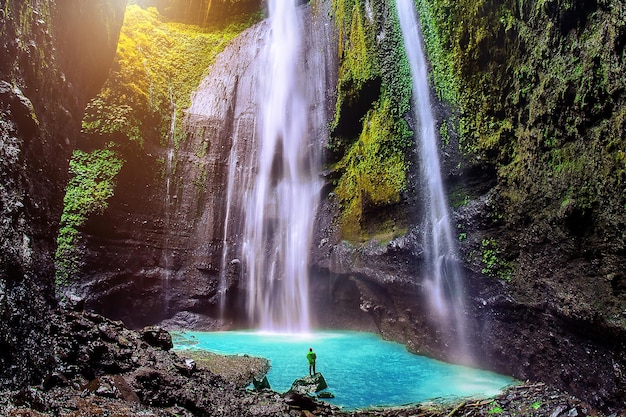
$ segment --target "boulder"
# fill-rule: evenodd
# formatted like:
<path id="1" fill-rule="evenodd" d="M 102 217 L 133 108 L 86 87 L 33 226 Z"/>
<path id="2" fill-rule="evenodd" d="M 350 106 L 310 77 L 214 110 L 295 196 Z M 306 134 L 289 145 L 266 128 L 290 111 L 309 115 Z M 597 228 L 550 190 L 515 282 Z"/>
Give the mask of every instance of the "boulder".
<path id="1" fill-rule="evenodd" d="M 143 340 L 151 346 L 160 348 L 163 350 L 167 351 L 173 348 L 173 342 L 170 333 L 158 326 L 148 326 L 143 328 L 141 332 Z"/>
<path id="2" fill-rule="evenodd" d="M 197 365 L 195 361 L 193 359 L 189 358 L 185 358 L 182 363 L 174 363 L 174 366 L 179 370 L 182 375 L 189 376 L 193 374 L 197 369 Z"/>
<path id="3" fill-rule="evenodd" d="M 265 389 L 271 389 L 271 387 L 268 380 L 266 376 L 265 376 L 260 380 L 259 380 L 253 377 L 253 381 L 252 382 L 255 390 L 258 391 Z"/>
<path id="4" fill-rule="evenodd" d="M 302 377 L 297 379 L 293 382 L 289 392 L 294 392 L 302 394 L 316 393 L 323 390 L 328 387 L 326 381 L 321 373 L 316 373 L 315 375 Z"/>
<path id="5" fill-rule="evenodd" d="M 314 410 L 317 408 L 317 404 L 315 400 L 310 396 L 308 394 L 304 394 L 292 391 L 288 391 L 284 396 L 284 400 L 286 404 L 293 408 L 298 408 L 304 410 Z"/>

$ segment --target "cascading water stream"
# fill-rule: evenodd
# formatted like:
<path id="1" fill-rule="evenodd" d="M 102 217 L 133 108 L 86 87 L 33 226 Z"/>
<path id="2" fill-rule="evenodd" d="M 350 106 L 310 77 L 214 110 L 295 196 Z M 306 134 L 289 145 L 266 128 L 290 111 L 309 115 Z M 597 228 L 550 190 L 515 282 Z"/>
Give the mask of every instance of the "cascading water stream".
<path id="1" fill-rule="evenodd" d="M 320 185 L 316 169 L 319 165 L 315 149 L 310 145 L 307 122 L 307 105 L 304 72 L 302 65 L 302 24 L 294 1 L 269 0 L 269 27 L 266 44 L 264 69 L 260 75 L 259 134 L 260 147 L 255 183 L 247 202 L 243 249 L 244 263 L 248 277 L 248 293 L 247 306 L 250 319 L 263 330 L 286 332 L 305 332 L 309 330 L 308 279 L 308 256 Z"/>
<path id="2" fill-rule="evenodd" d="M 233 141 L 230 148 L 227 165 L 228 167 L 224 221 L 222 240 L 222 250 L 220 264 L 220 278 L 218 290 L 220 318 L 225 320 L 226 312 L 227 292 L 230 287 L 229 276 L 229 264 L 240 263 L 239 259 L 233 257 L 237 252 L 237 238 L 240 227 L 237 212 L 242 203 L 243 193 L 237 188 L 246 189 L 250 180 L 239 159 L 246 144 L 246 140 L 241 138 L 246 135 L 241 132 L 246 130 L 245 126 L 249 124 L 253 125 L 254 116 L 250 114 L 241 115 L 236 124 L 234 134 L 232 135 Z M 250 142 L 255 143 L 254 136 L 247 138 Z M 250 132 L 254 135 L 254 128 Z"/>
<path id="3" fill-rule="evenodd" d="M 237 168 L 237 141 L 238 135 L 234 135 L 234 137 L 229 154 L 228 163 L 228 171 L 226 197 L 226 209 L 224 219 L 224 228 L 222 242 L 222 255 L 220 265 L 220 278 L 218 291 L 219 297 L 219 302 L 220 316 L 223 320 L 224 317 L 226 301 L 226 293 L 228 286 L 228 275 L 227 264 L 230 253 L 229 236 L 229 225 L 231 221 L 231 212 Z"/>
<path id="4" fill-rule="evenodd" d="M 165 246 L 163 252 L 163 257 L 165 269 L 164 294 L 164 312 L 166 316 L 169 312 L 170 300 L 171 259 L 170 236 L 170 220 L 172 200 L 171 185 L 171 179 L 173 174 L 174 164 L 174 139 L 176 123 L 176 104 L 173 98 L 172 90 L 170 86 L 170 101 L 172 108 L 172 114 L 168 141 L 171 147 L 167 153 L 165 172 L 166 187 L 165 206 Z"/>
<path id="5" fill-rule="evenodd" d="M 412 0 L 395 0 L 412 76 L 414 108 L 420 127 L 417 137 L 420 147 L 420 160 L 422 169 L 425 195 L 426 230 L 424 244 L 427 262 L 427 288 L 432 310 L 440 325 L 445 326 L 455 333 L 456 353 L 465 362 L 469 361 L 464 333 L 463 302 L 461 295 L 462 291 L 462 278 L 457 258 L 456 248 L 450 225 L 447 202 L 444 193 L 434 121 L 429 94 L 426 59 L 423 50 L 416 11 Z"/>

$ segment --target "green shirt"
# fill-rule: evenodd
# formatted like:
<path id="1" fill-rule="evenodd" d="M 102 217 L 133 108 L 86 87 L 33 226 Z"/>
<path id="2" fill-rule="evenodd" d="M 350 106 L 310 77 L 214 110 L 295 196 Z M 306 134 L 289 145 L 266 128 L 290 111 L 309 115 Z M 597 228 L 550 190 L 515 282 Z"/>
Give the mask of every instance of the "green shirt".
<path id="1" fill-rule="evenodd" d="M 312 364 L 314 364 L 316 359 L 316 353 L 309 351 L 307 354 L 307 358 L 309 363 Z"/>

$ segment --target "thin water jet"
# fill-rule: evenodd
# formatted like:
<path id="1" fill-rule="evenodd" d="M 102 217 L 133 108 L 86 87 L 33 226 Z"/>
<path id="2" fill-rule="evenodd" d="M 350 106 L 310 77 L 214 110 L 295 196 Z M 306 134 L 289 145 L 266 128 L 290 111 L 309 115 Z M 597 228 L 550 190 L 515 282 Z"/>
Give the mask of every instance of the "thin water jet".
<path id="1" fill-rule="evenodd" d="M 174 141 L 176 122 L 176 104 L 173 98 L 173 92 L 170 86 L 170 101 L 172 109 L 172 113 L 169 133 L 168 138 L 168 142 L 171 146 L 168 150 L 167 154 L 165 172 L 166 187 L 165 206 L 165 243 L 163 251 L 163 257 L 165 272 L 163 291 L 164 297 L 163 310 L 164 316 L 168 317 L 170 306 L 170 282 L 172 269 L 171 266 L 170 229 L 172 200 L 171 185 L 174 167 Z"/>
<path id="2" fill-rule="evenodd" d="M 415 135 L 419 145 L 425 208 L 425 223 L 424 244 L 426 259 L 426 267 L 424 271 L 426 289 L 430 303 L 430 308 L 437 325 L 443 327 L 454 335 L 454 353 L 460 362 L 471 363 L 471 356 L 468 351 L 465 333 L 464 304 L 462 293 L 463 279 L 458 261 L 457 251 L 450 224 L 448 209 L 441 173 L 438 144 L 428 82 L 428 67 L 423 49 L 418 17 L 412 0 L 395 0 L 406 51 L 410 66 L 413 85 L 413 106 L 419 125 L 419 133 Z"/>
<path id="3" fill-rule="evenodd" d="M 222 253 L 220 265 L 220 274 L 218 288 L 219 302 L 219 315 L 221 320 L 224 320 L 226 303 L 226 295 L 228 287 L 228 271 L 227 267 L 230 254 L 230 241 L 229 243 L 230 230 L 229 226 L 232 221 L 231 216 L 231 212 L 233 205 L 234 192 L 236 175 L 239 167 L 237 161 L 237 147 L 238 135 L 234 135 L 228 159 L 228 168 L 226 198 L 226 202 L 222 241 Z"/>

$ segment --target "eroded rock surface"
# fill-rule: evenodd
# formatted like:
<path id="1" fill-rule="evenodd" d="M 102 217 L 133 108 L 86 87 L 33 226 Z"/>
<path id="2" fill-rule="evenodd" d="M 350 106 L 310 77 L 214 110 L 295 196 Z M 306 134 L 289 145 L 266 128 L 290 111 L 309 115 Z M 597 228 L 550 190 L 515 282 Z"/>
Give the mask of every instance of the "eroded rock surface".
<path id="1" fill-rule="evenodd" d="M 4 2 L 0 15 L 0 102 L 0 292 L 0 386 L 15 386 L 28 383 L 41 376 L 47 369 L 46 359 L 54 347 L 40 336 L 49 330 L 48 312 L 54 296 L 54 270 L 53 259 L 68 170 L 68 161 L 76 141 L 85 105 L 103 83 L 114 55 L 125 6 L 125 0 L 87 2 L 76 8 L 72 2 L 30 1 Z"/>

